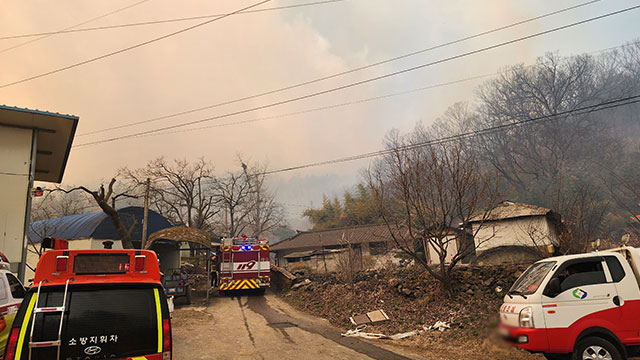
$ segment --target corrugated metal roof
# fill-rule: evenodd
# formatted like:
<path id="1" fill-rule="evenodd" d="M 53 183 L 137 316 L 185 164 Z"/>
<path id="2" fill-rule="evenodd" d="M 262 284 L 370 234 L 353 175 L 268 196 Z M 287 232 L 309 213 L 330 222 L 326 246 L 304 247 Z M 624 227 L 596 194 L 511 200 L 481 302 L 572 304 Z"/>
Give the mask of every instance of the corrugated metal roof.
<path id="1" fill-rule="evenodd" d="M 0 105 L 0 109 L 12 110 L 32 113 L 33 114 L 51 116 L 62 117 L 74 120 L 78 120 L 79 118 L 78 116 L 67 114 L 63 114 L 56 112 L 52 112 L 36 109 L 23 108 L 14 106 L 10 106 L 5 104 L 1 104 L 3 105 Z"/>
<path id="2" fill-rule="evenodd" d="M 89 238 L 100 224 L 107 216 L 103 211 L 83 214 L 73 215 L 57 218 L 44 220 L 31 223 L 29 234 L 29 239 L 33 242 L 39 243 L 43 237 L 48 236 L 68 240 Z"/>
<path id="3" fill-rule="evenodd" d="M 0 105 L 0 126 L 27 129 L 38 129 L 36 142 L 37 152 L 35 162 L 36 166 L 35 181 L 55 182 L 60 183 L 62 180 L 73 140 L 79 119 L 77 116 L 61 114 L 52 112 Z"/>
<path id="4" fill-rule="evenodd" d="M 29 234 L 29 239 L 35 243 L 39 243 L 43 237 L 48 236 L 68 240 L 92 238 L 97 239 L 110 239 L 115 240 L 120 238 L 116 230 L 108 216 L 102 212 L 91 213 L 74 215 L 34 222 L 31 223 Z M 139 243 L 141 238 L 142 228 L 142 222 L 144 209 L 141 207 L 134 206 L 120 209 L 118 211 L 123 224 L 128 228 L 132 226 L 135 219 L 136 225 L 132 232 L 131 236 L 133 243 Z M 149 210 L 149 221 L 148 232 L 153 233 L 163 229 L 171 227 L 171 225 L 166 219 L 156 212 Z"/>
<path id="5" fill-rule="evenodd" d="M 392 241 L 391 233 L 386 225 L 363 225 L 357 226 L 315 231 L 300 232 L 291 238 L 280 242 L 270 247 L 274 251 L 280 250 L 306 248 L 341 245 L 346 245 L 347 243 L 356 244 L 387 241 Z"/>

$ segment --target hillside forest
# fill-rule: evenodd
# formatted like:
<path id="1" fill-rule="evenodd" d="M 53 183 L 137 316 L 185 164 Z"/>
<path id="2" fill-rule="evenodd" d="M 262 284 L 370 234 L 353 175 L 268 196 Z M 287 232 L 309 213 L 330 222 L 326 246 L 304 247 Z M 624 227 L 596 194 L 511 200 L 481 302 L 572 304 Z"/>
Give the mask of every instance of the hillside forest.
<path id="1" fill-rule="evenodd" d="M 620 47 L 596 53 L 567 56 L 549 52 L 531 65 L 518 64 L 504 69 L 496 76 L 477 87 L 473 100 L 454 103 L 431 124 L 417 123 L 412 131 L 403 134 L 391 129 L 384 140 L 389 151 L 419 147 L 448 146 L 448 138 L 461 146 L 461 155 L 478 163 L 476 172 L 496 181 L 499 191 L 499 199 L 520 202 L 549 208 L 560 214 L 569 236 L 586 240 L 601 239 L 616 243 L 624 233 L 638 234 L 640 206 L 640 124 L 638 98 L 640 94 L 640 42 L 635 41 Z M 371 184 L 370 170 L 390 161 L 391 152 L 377 160 L 369 169 L 363 169 L 360 182 L 339 196 L 324 196 L 321 207 L 307 209 L 304 213 L 315 230 L 382 222 L 381 214 Z"/>

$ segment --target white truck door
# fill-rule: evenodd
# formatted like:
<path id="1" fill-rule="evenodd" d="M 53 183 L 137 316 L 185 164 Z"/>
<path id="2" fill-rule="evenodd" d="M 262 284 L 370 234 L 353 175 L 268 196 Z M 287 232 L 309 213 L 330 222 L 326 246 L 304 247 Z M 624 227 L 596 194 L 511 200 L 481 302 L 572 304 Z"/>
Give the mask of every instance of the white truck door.
<path id="1" fill-rule="evenodd" d="M 634 344 L 640 342 L 640 326 L 637 319 L 640 318 L 640 289 L 633 270 L 623 255 L 617 254 L 610 255 L 604 255 L 605 261 L 612 277 L 612 281 L 617 290 L 617 297 L 613 299 L 615 304 L 619 306 L 622 314 L 618 330 L 616 334 L 624 344 Z"/>
<path id="2" fill-rule="evenodd" d="M 570 260 L 560 265 L 546 287 L 542 297 L 542 305 L 551 351 L 571 351 L 573 346 L 572 337 L 577 335 L 572 333 L 570 326 L 575 325 L 574 329 L 582 327 L 577 322 L 595 322 L 601 326 L 613 330 L 621 317 L 620 307 L 614 304 L 614 299 L 617 295 L 616 288 L 602 256 L 597 256 Z"/>

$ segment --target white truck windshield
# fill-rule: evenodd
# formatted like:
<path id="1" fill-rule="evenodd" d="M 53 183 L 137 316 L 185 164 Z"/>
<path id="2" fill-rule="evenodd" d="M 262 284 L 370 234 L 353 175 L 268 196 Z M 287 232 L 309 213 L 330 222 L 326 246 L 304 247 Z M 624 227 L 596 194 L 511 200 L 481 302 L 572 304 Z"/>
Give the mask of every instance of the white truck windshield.
<path id="1" fill-rule="evenodd" d="M 528 295 L 535 293 L 538 289 L 544 278 L 557 262 L 554 261 L 547 261 L 536 263 L 529 267 L 517 280 L 507 294 Z"/>

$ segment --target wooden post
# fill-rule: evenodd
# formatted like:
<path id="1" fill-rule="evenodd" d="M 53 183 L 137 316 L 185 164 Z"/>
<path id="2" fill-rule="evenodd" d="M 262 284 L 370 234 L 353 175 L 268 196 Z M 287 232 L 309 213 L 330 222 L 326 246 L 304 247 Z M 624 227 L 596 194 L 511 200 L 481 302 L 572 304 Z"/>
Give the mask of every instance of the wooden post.
<path id="1" fill-rule="evenodd" d="M 206 248 L 206 267 L 207 275 L 206 294 L 206 303 L 205 307 L 209 305 L 209 292 L 210 292 L 212 288 L 211 283 L 211 260 L 210 262 L 211 254 L 211 250 L 210 248 Z"/>
<path id="2" fill-rule="evenodd" d="M 143 223 L 141 243 L 141 248 L 144 249 L 147 238 L 148 224 L 148 214 L 149 202 L 150 182 L 150 178 L 146 178 L 146 185 L 144 203 L 144 210 Z"/>

